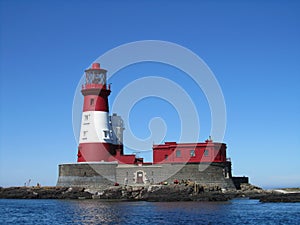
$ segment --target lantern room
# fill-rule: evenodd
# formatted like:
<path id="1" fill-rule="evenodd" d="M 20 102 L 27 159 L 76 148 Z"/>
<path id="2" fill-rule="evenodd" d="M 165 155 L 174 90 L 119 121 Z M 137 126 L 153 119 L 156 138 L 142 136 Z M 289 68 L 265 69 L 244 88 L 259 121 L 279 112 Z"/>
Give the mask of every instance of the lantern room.
<path id="1" fill-rule="evenodd" d="M 100 68 L 100 64 L 98 63 L 93 63 L 91 68 L 85 70 L 85 85 L 83 85 L 83 89 L 95 88 L 106 89 L 106 83 L 107 75 L 106 77 L 107 71 L 107 70 Z"/>

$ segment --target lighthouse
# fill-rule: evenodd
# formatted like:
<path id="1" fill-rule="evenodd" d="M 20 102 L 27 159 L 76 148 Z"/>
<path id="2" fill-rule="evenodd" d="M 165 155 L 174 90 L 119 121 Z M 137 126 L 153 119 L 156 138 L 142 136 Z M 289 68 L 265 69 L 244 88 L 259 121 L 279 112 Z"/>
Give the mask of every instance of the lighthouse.
<path id="1" fill-rule="evenodd" d="M 123 140 L 124 123 L 120 115 L 115 114 L 109 115 L 109 109 L 108 98 L 111 92 L 111 87 L 107 83 L 107 70 L 101 68 L 99 63 L 93 63 L 91 67 L 85 70 L 85 80 L 81 90 L 83 97 L 83 106 L 77 156 L 77 163 L 68 163 L 59 165 L 59 175 L 57 186 L 73 187 L 90 187 L 94 188 L 105 189 L 117 183 L 127 185 L 136 185 L 166 182 L 172 183 L 176 180 L 189 180 L 209 186 L 209 185 L 218 186 L 225 189 L 235 189 L 242 183 L 248 183 L 248 177 L 232 177 L 231 170 L 231 161 L 227 158 L 226 151 L 227 147 L 225 143 L 214 142 L 211 138 L 201 143 L 188 143 L 166 142 L 153 145 L 153 162 L 147 162 L 133 154 L 127 154 L 123 151 L 124 147 Z"/>
<path id="2" fill-rule="evenodd" d="M 108 161 L 111 156 L 115 154 L 114 142 L 118 141 L 114 137 L 113 130 L 111 124 L 111 117 L 109 117 L 109 112 L 108 97 L 111 93 L 110 86 L 106 84 L 106 78 L 107 70 L 100 68 L 100 63 L 93 63 L 91 68 L 85 70 L 85 82 L 82 86 L 81 92 L 84 97 L 83 110 L 81 124 L 78 152 L 77 156 L 78 156 L 77 162 L 93 162 Z"/>
<path id="3" fill-rule="evenodd" d="M 100 68 L 100 63 L 93 63 L 91 67 L 85 70 L 85 81 L 82 87 L 81 92 L 84 98 L 79 141 L 77 162 L 114 162 L 120 164 L 143 165 L 143 158 L 138 158 L 133 154 L 124 154 L 123 147 L 123 132 L 124 128 L 122 118 L 115 113 L 109 116 L 109 109 L 108 98 L 111 92 L 110 85 L 107 85 L 107 70 Z M 186 143 L 166 142 L 163 144 L 153 145 L 153 164 L 192 163 L 226 163 L 226 145 L 222 143 L 218 143 L 214 142 L 210 139 L 203 143 Z"/>

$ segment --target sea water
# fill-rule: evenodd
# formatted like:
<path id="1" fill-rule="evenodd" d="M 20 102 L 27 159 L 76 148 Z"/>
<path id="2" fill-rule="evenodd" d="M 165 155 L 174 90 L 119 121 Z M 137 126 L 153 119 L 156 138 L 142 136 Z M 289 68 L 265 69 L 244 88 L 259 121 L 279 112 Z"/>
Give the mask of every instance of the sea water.
<path id="1" fill-rule="evenodd" d="M 300 224 L 300 203 L 261 203 L 257 200 L 240 199 L 236 199 L 226 202 L 145 202 L 141 201 L 135 202 L 108 202 L 96 200 L 29 200 L 7 199 L 0 199 L 0 224 Z"/>

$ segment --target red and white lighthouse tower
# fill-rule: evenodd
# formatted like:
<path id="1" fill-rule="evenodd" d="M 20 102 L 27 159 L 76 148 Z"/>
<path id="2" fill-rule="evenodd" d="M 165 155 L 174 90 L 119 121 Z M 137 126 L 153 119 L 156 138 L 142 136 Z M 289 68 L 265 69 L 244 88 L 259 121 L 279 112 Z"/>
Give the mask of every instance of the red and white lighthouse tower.
<path id="1" fill-rule="evenodd" d="M 108 161 L 109 157 L 115 154 L 113 146 L 113 136 L 111 127 L 109 122 L 110 120 L 108 113 L 109 113 L 108 97 L 110 94 L 110 85 L 107 86 L 106 81 L 106 70 L 101 68 L 99 63 L 93 63 L 91 68 L 85 70 L 85 83 L 82 87 L 81 91 L 84 97 L 84 101 L 80 134 L 77 162 L 83 162 Z"/>

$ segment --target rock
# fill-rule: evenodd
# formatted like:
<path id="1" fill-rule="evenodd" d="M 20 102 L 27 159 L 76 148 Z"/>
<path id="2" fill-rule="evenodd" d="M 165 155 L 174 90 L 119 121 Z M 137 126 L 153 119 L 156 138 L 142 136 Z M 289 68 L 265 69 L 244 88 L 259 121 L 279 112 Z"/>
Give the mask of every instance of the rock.
<path id="1" fill-rule="evenodd" d="M 190 201 L 192 200 L 190 194 L 193 193 L 193 188 L 189 186 L 177 185 L 171 185 L 163 186 L 165 185 L 161 186 L 155 186 L 149 190 L 144 194 L 144 200 L 149 201 Z"/>
<path id="2" fill-rule="evenodd" d="M 70 190 L 69 188 L 68 191 L 64 192 L 64 194 L 62 196 L 63 199 L 91 199 L 93 194 L 86 191 L 85 190 L 84 188 L 73 188 Z"/>
<path id="3" fill-rule="evenodd" d="M 140 200 L 151 201 L 224 201 L 230 199 L 230 195 L 222 193 L 220 187 L 206 187 L 196 184 L 184 185 L 186 184 L 172 184 L 170 185 L 161 185 L 139 186 L 113 186 L 104 190 L 89 189 L 78 187 L 22 187 L 0 188 L 0 198 L 21 198 L 44 199 L 100 199 L 107 200 L 130 201 L 136 201 Z"/>
<path id="4" fill-rule="evenodd" d="M 103 191 L 99 196 L 100 199 L 121 199 L 122 195 L 122 187 L 118 186 L 113 186 L 115 187 L 112 187 Z"/>
<path id="5" fill-rule="evenodd" d="M 7 198 L 28 199 L 69 199 L 88 198 L 92 198 L 92 194 L 87 192 L 86 191 L 85 193 L 83 188 L 76 188 L 56 187 L 12 187 L 8 188 L 1 188 L 0 191 L 0 198 Z"/>
<path id="6" fill-rule="evenodd" d="M 261 197 L 260 200 L 260 202 L 292 202 L 290 203 L 300 202 L 300 193 L 289 193 L 285 194 L 279 193 L 273 193 L 275 192 L 271 193 Z"/>
<path id="7" fill-rule="evenodd" d="M 31 189 L 23 187 L 10 187 L 8 188 L 1 188 L 0 193 L 0 198 L 17 198 L 21 199 L 30 198 L 36 198 L 39 196 L 35 194 L 31 191 Z"/>
<path id="8" fill-rule="evenodd" d="M 253 191 L 262 190 L 262 188 L 256 186 L 248 183 L 243 183 L 240 185 L 241 191 L 245 192 L 246 191 Z"/>

